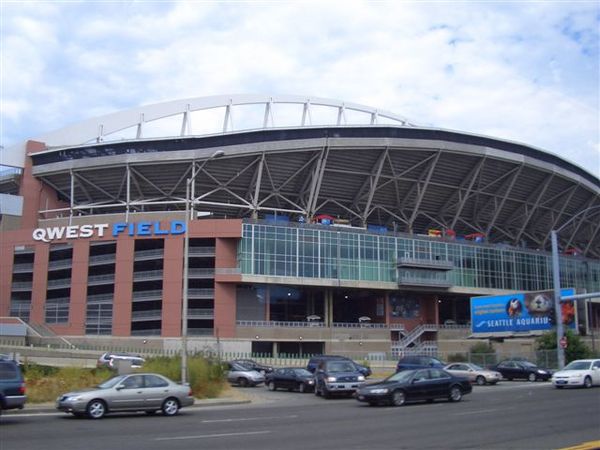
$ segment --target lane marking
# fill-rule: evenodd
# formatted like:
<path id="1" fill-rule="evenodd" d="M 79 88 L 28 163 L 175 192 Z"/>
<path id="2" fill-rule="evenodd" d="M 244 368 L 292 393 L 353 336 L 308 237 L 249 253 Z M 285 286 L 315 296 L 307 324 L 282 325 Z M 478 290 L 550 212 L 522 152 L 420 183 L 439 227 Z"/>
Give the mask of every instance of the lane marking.
<path id="1" fill-rule="evenodd" d="M 183 436 L 164 438 L 154 438 L 155 441 L 185 440 L 197 439 L 208 438 L 227 437 L 236 436 L 246 436 L 251 435 L 268 434 L 272 432 L 269 430 L 263 430 L 265 431 L 243 432 L 233 433 L 211 434 L 203 435 L 187 436 Z"/>
<path id="2" fill-rule="evenodd" d="M 558 450 L 596 450 L 600 448 L 600 440 L 595 440 L 597 441 L 592 441 L 584 442 L 580 444 L 570 447 L 566 447 Z"/>
<path id="3" fill-rule="evenodd" d="M 277 419 L 294 418 L 298 418 L 298 415 L 289 415 L 287 416 L 278 416 L 266 417 L 244 418 L 235 418 L 223 419 L 203 420 L 200 422 L 204 423 L 213 423 L 226 422 L 247 421 L 268 420 Z"/>
<path id="4" fill-rule="evenodd" d="M 497 409 L 499 408 L 483 410 L 471 411 L 453 414 L 456 416 L 468 415 L 475 414 L 491 413 L 495 412 L 504 411 L 512 409 L 515 409 L 512 407 L 507 407 L 509 408 Z"/>

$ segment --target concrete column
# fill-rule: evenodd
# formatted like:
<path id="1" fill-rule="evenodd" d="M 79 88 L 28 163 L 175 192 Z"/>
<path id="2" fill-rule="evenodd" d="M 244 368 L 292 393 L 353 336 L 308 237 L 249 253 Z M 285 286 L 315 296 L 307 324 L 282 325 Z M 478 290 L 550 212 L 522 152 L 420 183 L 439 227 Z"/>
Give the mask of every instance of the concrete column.
<path id="1" fill-rule="evenodd" d="M 135 240 L 124 238 L 117 240 L 114 295 L 113 308 L 113 329 L 112 334 L 115 336 L 131 336 L 131 330 L 133 278 L 135 246 Z"/>
<path id="2" fill-rule="evenodd" d="M 184 255 L 183 244 L 183 238 L 180 236 L 173 236 L 164 238 L 163 270 L 162 303 L 162 308 L 161 337 L 181 337 L 182 321 L 183 262 Z"/>
<path id="3" fill-rule="evenodd" d="M 69 326 L 66 334 L 75 335 L 85 335 L 85 325 L 87 301 L 87 287 L 89 264 L 89 240 L 75 240 L 73 247 L 72 267 L 71 278 L 71 289 L 69 313 Z"/>
<path id="4" fill-rule="evenodd" d="M 34 270 L 33 276 L 30 318 L 31 323 L 45 323 L 45 306 L 47 290 L 50 245 L 46 243 L 40 243 L 35 245 Z"/>

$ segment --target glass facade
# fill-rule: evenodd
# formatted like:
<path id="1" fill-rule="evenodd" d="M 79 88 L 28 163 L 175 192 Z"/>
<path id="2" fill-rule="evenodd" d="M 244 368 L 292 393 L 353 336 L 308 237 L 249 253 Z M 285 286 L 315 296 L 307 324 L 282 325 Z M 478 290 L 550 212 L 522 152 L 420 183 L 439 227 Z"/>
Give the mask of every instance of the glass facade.
<path id="1" fill-rule="evenodd" d="M 369 233 L 365 231 L 331 226 L 292 224 L 286 225 L 248 222 L 243 224 L 243 234 L 238 249 L 238 260 L 242 274 L 256 275 L 365 281 L 397 282 L 397 263 L 400 258 L 452 262 L 455 267 L 446 274 L 451 285 L 470 288 L 488 288 L 521 291 L 549 290 L 553 288 L 551 254 L 506 246 L 443 240 L 416 236 Z M 561 286 L 586 289 L 588 293 L 600 291 L 600 261 L 576 257 L 563 256 L 560 261 L 561 277 Z"/>

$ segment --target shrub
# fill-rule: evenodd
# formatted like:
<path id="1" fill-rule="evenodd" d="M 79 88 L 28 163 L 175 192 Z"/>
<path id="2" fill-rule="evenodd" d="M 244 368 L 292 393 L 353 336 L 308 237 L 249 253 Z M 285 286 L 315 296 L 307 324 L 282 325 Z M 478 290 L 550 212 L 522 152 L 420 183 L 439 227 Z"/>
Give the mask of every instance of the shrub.
<path id="1" fill-rule="evenodd" d="M 571 330 L 567 329 L 565 332 L 568 344 L 565 350 L 565 363 L 568 363 L 574 360 L 588 358 L 592 357 L 592 352 L 588 346 L 582 341 L 582 339 Z M 552 331 L 544 334 L 536 339 L 536 342 L 538 350 L 556 350 L 557 346 L 556 337 L 556 331 Z"/>
<path id="2" fill-rule="evenodd" d="M 462 353 L 452 353 L 454 354 L 449 354 L 447 357 L 447 363 L 463 362 L 467 362 L 468 359 L 466 354 Z"/>

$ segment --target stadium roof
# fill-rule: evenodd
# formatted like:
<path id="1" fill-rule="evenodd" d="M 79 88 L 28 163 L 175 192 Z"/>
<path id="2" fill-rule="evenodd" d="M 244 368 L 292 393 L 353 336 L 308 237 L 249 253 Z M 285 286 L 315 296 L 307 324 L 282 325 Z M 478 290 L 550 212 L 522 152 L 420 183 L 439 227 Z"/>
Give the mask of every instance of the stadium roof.
<path id="1" fill-rule="evenodd" d="M 84 214 L 184 209 L 186 179 L 196 175 L 192 193 L 195 208 L 209 211 L 217 217 L 252 217 L 281 213 L 292 218 L 325 214 L 341 218 L 357 226 L 376 224 L 400 231 L 426 233 L 428 229 L 451 229 L 460 234 L 482 233 L 491 241 L 548 250 L 550 232 L 578 215 L 560 234 L 563 249 L 572 247 L 589 256 L 600 257 L 600 179 L 557 156 L 522 144 L 466 133 L 415 126 L 400 116 L 365 106 L 331 100 L 291 96 L 221 96 L 164 103 L 103 116 L 35 138 L 48 146 L 46 151 L 32 154 L 34 176 L 53 187 L 72 207 L 68 211 Z M 221 128 L 216 132 L 196 133 L 199 123 L 203 127 L 210 121 L 199 113 L 218 113 L 210 120 Z M 171 127 L 159 126 L 151 136 L 149 122 L 168 119 Z"/>

